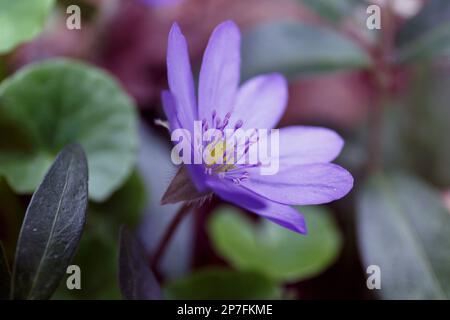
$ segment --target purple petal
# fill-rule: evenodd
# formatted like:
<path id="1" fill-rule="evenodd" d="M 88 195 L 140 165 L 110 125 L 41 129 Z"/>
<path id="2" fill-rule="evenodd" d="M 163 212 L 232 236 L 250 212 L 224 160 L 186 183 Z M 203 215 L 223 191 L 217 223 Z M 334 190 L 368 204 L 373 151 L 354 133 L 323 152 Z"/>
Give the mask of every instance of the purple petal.
<path id="1" fill-rule="evenodd" d="M 221 180 L 211 179 L 208 183 L 209 187 L 221 198 L 236 205 L 259 215 L 269 220 L 297 233 L 306 234 L 307 232 L 306 224 L 303 216 L 295 209 L 289 206 L 274 202 L 258 196 L 257 195 L 231 183 Z"/>
<path id="2" fill-rule="evenodd" d="M 162 7 L 174 5 L 178 4 L 184 1 L 185 0 L 139 0 L 143 3 L 149 6 L 154 7 Z"/>
<path id="3" fill-rule="evenodd" d="M 240 31 L 234 22 L 230 21 L 226 21 L 215 28 L 209 40 L 208 45 L 204 54 L 199 79 L 199 113 L 200 119 L 206 119 L 211 122 L 211 115 L 213 110 L 216 110 L 218 116 L 223 120 L 227 112 L 231 111 L 238 85 L 240 73 Z"/>
<path id="4" fill-rule="evenodd" d="M 294 126 L 280 129 L 279 133 L 280 141 L 279 147 L 280 165 L 294 165 L 318 163 L 325 163 L 333 161 L 340 153 L 344 144 L 342 138 L 335 132 L 329 129 L 318 127 Z"/>
<path id="5" fill-rule="evenodd" d="M 195 98 L 194 83 L 190 65 L 187 44 L 185 39 L 180 30 L 179 26 L 174 22 L 169 34 L 167 56 L 168 81 L 171 92 L 176 102 L 178 117 L 183 127 L 192 131 L 193 126 L 193 122 L 197 117 Z"/>
<path id="6" fill-rule="evenodd" d="M 237 94 L 236 101 L 230 121 L 233 126 L 237 121 L 242 120 L 243 124 L 242 128 L 247 129 L 270 129 L 275 127 L 281 118 L 286 108 L 288 97 L 288 92 L 287 83 L 284 77 L 279 74 L 271 74 L 258 76 L 249 80 L 242 85 Z"/>
<path id="7" fill-rule="evenodd" d="M 337 165 L 328 163 L 316 164 L 297 165 L 285 167 L 281 167 L 278 173 L 274 175 L 261 175 L 258 168 L 251 168 L 247 170 L 250 175 L 249 179 L 241 183 L 242 186 L 268 199 L 278 202 L 291 205 L 309 205 L 327 203 L 341 198 L 347 194 L 353 187 L 353 178 L 349 172 Z"/>
<path id="8" fill-rule="evenodd" d="M 176 103 L 171 93 L 167 90 L 162 92 L 162 98 L 163 108 L 168 120 L 170 129 L 172 131 L 179 128 L 182 128 L 178 119 L 176 109 Z M 198 191 L 202 192 L 206 191 L 206 185 L 204 181 L 205 179 L 204 169 L 202 165 L 190 165 L 186 164 L 186 168 L 193 183 Z M 183 136 L 183 140 L 184 139 L 190 140 L 191 136 Z M 192 155 L 194 151 L 192 147 Z"/>
<path id="9" fill-rule="evenodd" d="M 170 131 L 172 131 L 181 127 L 179 121 L 177 117 L 176 104 L 173 96 L 170 91 L 166 90 L 164 90 L 161 95 L 161 98 L 164 112 L 165 112 L 169 125 Z"/>
<path id="10" fill-rule="evenodd" d="M 192 180 L 192 181 L 199 192 L 205 192 L 207 188 L 206 181 L 206 175 L 204 172 L 204 166 L 199 164 L 189 164 L 191 165 L 186 165 L 186 167 L 190 176 Z"/>

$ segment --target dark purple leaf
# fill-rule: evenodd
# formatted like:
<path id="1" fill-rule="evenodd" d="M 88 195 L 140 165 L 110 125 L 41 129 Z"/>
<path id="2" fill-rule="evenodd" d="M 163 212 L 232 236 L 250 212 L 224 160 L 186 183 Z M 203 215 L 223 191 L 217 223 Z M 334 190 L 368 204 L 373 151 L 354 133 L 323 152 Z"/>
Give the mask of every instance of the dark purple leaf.
<path id="1" fill-rule="evenodd" d="M 123 297 L 128 300 L 158 300 L 162 299 L 160 287 L 153 273 L 150 268 L 142 246 L 136 238 L 126 227 L 122 226 L 120 232 L 119 265 L 119 283 L 122 294 Z"/>
<path id="2" fill-rule="evenodd" d="M 84 227 L 88 196 L 88 174 L 87 163 L 84 151 L 79 145 L 69 145 L 60 152 L 38 188 L 34 193 L 26 213 L 17 244 L 16 255 L 13 269 L 11 289 L 11 297 L 15 299 L 48 299 L 57 288 L 66 271 L 73 257 L 79 242 Z"/>

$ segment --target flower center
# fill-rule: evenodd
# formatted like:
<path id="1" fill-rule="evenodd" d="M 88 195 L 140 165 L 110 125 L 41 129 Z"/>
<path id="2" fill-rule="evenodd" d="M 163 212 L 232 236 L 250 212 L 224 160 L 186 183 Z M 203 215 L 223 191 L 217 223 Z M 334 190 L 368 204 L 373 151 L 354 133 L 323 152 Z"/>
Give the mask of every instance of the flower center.
<path id="1" fill-rule="evenodd" d="M 248 179 L 249 173 L 244 169 L 258 165 L 258 163 L 252 164 L 245 161 L 249 152 L 250 146 L 258 141 L 258 135 L 256 130 L 250 131 L 240 130 L 243 125 L 242 119 L 235 122 L 233 127 L 229 126 L 230 124 L 231 113 L 227 113 L 222 121 L 217 115 L 215 109 L 211 116 L 211 127 L 207 119 L 202 119 L 202 133 L 211 132 L 213 136 L 211 140 L 203 145 L 205 165 L 205 173 L 211 175 L 216 175 L 222 178 L 231 179 L 236 185 Z"/>

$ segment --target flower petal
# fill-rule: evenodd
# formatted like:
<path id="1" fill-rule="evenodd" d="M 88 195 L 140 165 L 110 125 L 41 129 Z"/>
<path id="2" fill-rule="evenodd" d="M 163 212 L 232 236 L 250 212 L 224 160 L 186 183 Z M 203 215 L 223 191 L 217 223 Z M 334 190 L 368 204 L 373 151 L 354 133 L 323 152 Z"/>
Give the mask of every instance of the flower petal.
<path id="1" fill-rule="evenodd" d="M 278 202 L 291 205 L 309 205 L 327 203 L 341 198 L 347 194 L 353 187 L 353 178 L 349 172 L 337 165 L 330 163 L 325 163 L 321 164 L 311 164 L 283 167 L 274 175 L 261 175 L 258 167 L 248 169 L 249 175 L 249 179 L 240 183 L 242 186 L 268 199 Z"/>
<path id="2" fill-rule="evenodd" d="M 318 163 L 325 163 L 333 161 L 340 153 L 344 144 L 342 138 L 335 132 L 329 129 L 318 127 L 296 126 L 281 128 L 279 134 L 280 139 L 279 142 L 279 154 L 281 166 L 288 165 L 294 165 Z"/>
<path id="3" fill-rule="evenodd" d="M 235 104 L 230 121 L 232 127 L 239 120 L 243 121 L 242 129 L 270 129 L 275 127 L 281 118 L 286 109 L 288 97 L 288 91 L 287 82 L 283 76 L 279 74 L 269 74 L 255 77 L 245 82 L 238 91 Z"/>
<path id="4" fill-rule="evenodd" d="M 177 114 L 176 103 L 171 92 L 166 90 L 162 92 L 162 98 L 163 108 L 168 120 L 171 133 L 176 129 L 182 128 Z M 203 165 L 185 164 L 186 168 L 192 181 L 196 188 L 200 192 L 205 192 L 206 190 L 205 178 L 204 169 Z M 183 135 L 183 139 L 186 139 L 191 144 L 192 148 L 191 152 L 194 153 L 195 151 L 192 145 L 191 139 L 191 135 Z"/>
<path id="5" fill-rule="evenodd" d="M 166 115 L 169 125 L 170 132 L 181 127 L 177 116 L 176 103 L 174 98 L 170 91 L 166 90 L 164 90 L 161 94 L 161 99 L 163 107 L 163 109 Z"/>
<path id="6" fill-rule="evenodd" d="M 215 28 L 209 40 L 209 42 L 204 54 L 199 79 L 199 113 L 200 119 L 206 119 L 211 122 L 212 111 L 216 110 L 218 116 L 223 120 L 227 112 L 231 111 L 239 81 L 240 71 L 240 31 L 234 22 L 230 21 L 226 21 Z"/>
<path id="7" fill-rule="evenodd" d="M 295 209 L 289 206 L 274 202 L 258 196 L 255 194 L 239 186 L 227 182 L 223 180 L 211 179 L 208 183 L 209 187 L 221 198 L 236 205 L 252 212 L 297 233 L 306 234 L 307 232 L 306 224 L 303 216 Z"/>
<path id="8" fill-rule="evenodd" d="M 171 92 L 176 102 L 178 117 L 182 126 L 192 132 L 194 119 L 197 119 L 197 112 L 194 87 L 194 83 L 190 64 L 187 43 L 178 25 L 174 23 L 170 31 L 168 41 L 167 58 L 168 80 Z"/>
<path id="9" fill-rule="evenodd" d="M 207 188 L 206 181 L 206 175 L 204 172 L 204 166 L 199 164 L 187 164 L 186 167 L 191 178 L 197 190 L 202 193 L 202 192 L 206 192 Z"/>

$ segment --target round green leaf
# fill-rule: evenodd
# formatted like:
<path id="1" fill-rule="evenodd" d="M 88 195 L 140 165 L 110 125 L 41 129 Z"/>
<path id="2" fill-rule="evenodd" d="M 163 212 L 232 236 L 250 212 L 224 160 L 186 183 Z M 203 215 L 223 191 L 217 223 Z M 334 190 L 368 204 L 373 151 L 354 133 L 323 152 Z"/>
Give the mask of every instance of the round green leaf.
<path id="1" fill-rule="evenodd" d="M 290 77 L 306 74 L 328 72 L 343 69 L 364 68 L 370 66 L 371 62 L 368 54 L 350 39 L 331 29 L 323 27 L 288 21 L 282 21 L 263 25 L 254 29 L 244 36 L 242 48 L 242 58 L 243 78 L 249 78 L 260 73 L 280 72 Z"/>
<path id="2" fill-rule="evenodd" d="M 217 251 L 234 266 L 240 270 L 249 270 L 259 272 L 279 281 L 286 281 L 290 282 L 297 281 L 314 276 L 323 271 L 333 263 L 339 254 L 342 244 L 341 236 L 333 220 L 326 210 L 322 208 L 302 208 L 308 225 L 308 235 L 303 236 L 288 230 L 266 220 L 258 224 L 253 224 L 236 210 L 230 207 L 217 210 L 209 222 L 209 234 Z"/>
<path id="3" fill-rule="evenodd" d="M 199 271 L 188 276 L 168 283 L 164 288 L 164 294 L 167 299 L 175 299 L 202 300 L 209 299 L 213 300 L 224 299 L 276 299 L 281 297 L 281 291 L 277 284 L 262 275 L 250 272 L 238 272 L 221 268 L 210 268 Z"/>
<path id="4" fill-rule="evenodd" d="M 33 38 L 42 30 L 48 15 L 54 4 L 55 0 L 0 0 L 0 53 L 4 53 L 9 51 L 22 42 L 27 41 Z"/>
<path id="5" fill-rule="evenodd" d="M 113 191 L 119 188 L 129 175 L 134 164 L 138 142 L 136 112 L 131 100 L 122 90 L 113 78 L 98 69 L 75 61 L 58 59 L 28 66 L 3 82 L 0 86 L 0 134 L 9 138 L 0 142 L 0 174 L 4 175 L 11 186 L 17 193 L 29 193 L 33 192 L 59 150 L 68 143 L 79 142 L 87 153 L 89 171 L 89 192 L 91 200 L 102 201 L 109 197 Z"/>

